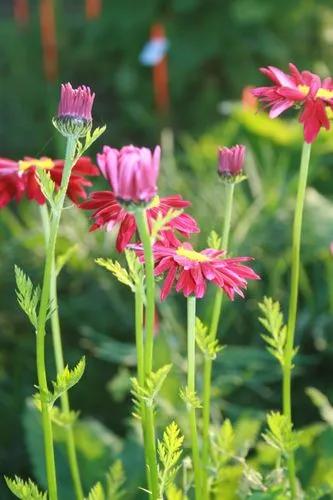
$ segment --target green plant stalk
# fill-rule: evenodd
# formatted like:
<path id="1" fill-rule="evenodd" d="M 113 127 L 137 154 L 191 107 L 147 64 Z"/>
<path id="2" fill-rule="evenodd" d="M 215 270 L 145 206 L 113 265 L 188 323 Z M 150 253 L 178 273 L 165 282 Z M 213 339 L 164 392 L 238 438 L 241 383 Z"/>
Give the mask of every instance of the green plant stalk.
<path id="1" fill-rule="evenodd" d="M 209 446 L 209 429 L 210 421 L 211 399 L 211 387 L 212 365 L 212 359 L 205 357 L 204 362 L 203 385 L 203 445 L 202 449 L 203 477 L 203 500 L 209 497 L 208 486 L 207 482 L 208 478 Z M 228 246 L 231 223 L 235 183 L 224 183 L 225 193 L 225 214 L 223 224 L 221 242 L 221 249 L 228 251 Z M 215 297 L 211 322 L 210 329 L 210 335 L 212 339 L 215 339 L 217 335 L 218 326 L 221 314 L 223 301 L 223 292 L 219 289 L 217 289 Z"/>
<path id="2" fill-rule="evenodd" d="M 153 358 L 154 325 L 155 309 L 155 293 L 154 264 L 152 246 L 147 220 L 146 209 L 138 209 L 135 213 L 136 222 L 140 238 L 143 245 L 145 262 L 146 301 L 146 313 L 145 318 L 146 322 L 144 350 L 144 387 L 147 376 L 148 378 L 152 372 Z M 144 438 L 146 451 L 145 451 L 148 463 L 147 464 L 149 471 L 150 479 L 149 483 L 152 499 L 157 500 L 159 495 L 157 458 L 156 455 L 156 448 L 155 429 L 153 408 L 146 406 L 144 423 L 145 427 Z"/>
<path id="3" fill-rule="evenodd" d="M 196 304 L 196 296 L 189 296 L 187 299 L 187 355 L 188 359 L 187 374 L 187 386 L 189 392 L 195 394 L 195 373 L 196 369 L 195 360 L 195 345 L 196 347 L 195 332 Z M 197 426 L 196 415 L 196 408 L 192 405 L 188 405 L 190 425 L 193 467 L 194 471 L 195 497 L 198 500 L 202 498 L 201 494 L 202 480 L 202 467 L 200 457 Z"/>
<path id="4" fill-rule="evenodd" d="M 54 307 L 54 311 L 51 317 L 51 325 L 53 345 L 55 361 L 57 373 L 63 372 L 65 366 L 64 362 L 60 323 L 58 309 L 57 286 L 57 282 L 55 258 L 52 265 L 51 274 L 50 299 Z M 80 475 L 76 451 L 74 434 L 72 425 L 69 425 L 66 429 L 66 441 L 68 460 L 76 497 L 77 500 L 83 500 L 84 496 Z M 42 222 L 45 240 L 45 245 L 47 245 L 50 232 L 50 225 L 48 209 L 46 204 L 40 206 Z M 68 392 L 64 392 L 60 397 L 62 413 L 66 414 L 70 414 L 70 405 Z"/>
<path id="5" fill-rule="evenodd" d="M 284 356 L 283 381 L 283 413 L 292 424 L 291 398 L 291 377 L 295 330 L 296 325 L 300 266 L 300 253 L 303 212 L 305 197 L 311 149 L 311 145 L 304 142 L 301 159 L 298 187 L 294 217 L 292 239 L 291 287 L 290 292 L 286 345 Z M 288 471 L 292 498 L 296 498 L 296 478 L 294 454 L 291 453 L 288 460 Z"/>
<path id="6" fill-rule="evenodd" d="M 36 351 L 37 373 L 41 404 L 43 433 L 44 439 L 44 447 L 49 500 L 57 500 L 57 486 L 55 462 L 54 456 L 53 435 L 52 425 L 50 413 L 50 408 L 46 398 L 48 393 L 48 389 L 45 360 L 45 327 L 47 319 L 50 295 L 52 268 L 54 262 L 55 248 L 60 219 L 65 197 L 76 147 L 76 138 L 70 137 L 67 141 L 65 162 L 60 190 L 62 194 L 58 200 L 57 209 L 53 210 L 47 247 L 40 304 L 38 316 L 36 336 Z"/>

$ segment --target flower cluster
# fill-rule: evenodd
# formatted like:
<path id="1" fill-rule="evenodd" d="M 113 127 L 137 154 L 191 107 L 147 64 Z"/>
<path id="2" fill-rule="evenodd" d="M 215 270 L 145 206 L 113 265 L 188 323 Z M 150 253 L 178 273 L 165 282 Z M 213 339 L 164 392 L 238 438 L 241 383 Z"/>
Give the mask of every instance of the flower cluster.
<path id="1" fill-rule="evenodd" d="M 302 111 L 299 118 L 300 123 L 302 123 L 304 128 L 304 138 L 307 143 L 312 143 L 316 138 L 319 132 L 322 127 L 328 130 L 330 126 L 329 118 L 327 113 L 333 109 L 333 81 L 330 77 L 323 80 L 317 75 L 308 71 L 299 71 L 294 64 L 289 64 L 290 74 L 285 73 L 276 67 L 270 66 L 266 68 L 261 68 L 261 72 L 273 82 L 272 86 L 259 87 L 252 89 L 253 96 L 257 97 L 266 105 L 271 108 L 269 113 L 271 118 L 275 118 L 288 109 L 292 107 L 300 107 Z"/>
<path id="2" fill-rule="evenodd" d="M 97 163 L 103 175 L 112 189 L 90 193 L 90 197 L 79 206 L 84 210 L 93 210 L 91 232 L 104 227 L 108 232 L 118 226 L 116 249 L 121 252 L 129 245 L 136 250 L 142 262 L 144 259 L 142 244 L 130 244 L 137 232 L 135 210 L 145 209 L 149 228 L 151 230 L 154 222 L 159 216 L 165 217 L 170 209 L 185 209 L 191 204 L 178 195 L 161 198 L 157 195 L 157 178 L 159 170 L 160 148 L 156 147 L 153 152 L 146 148 L 140 148 L 130 145 L 119 150 L 105 146 L 102 153 L 97 156 Z M 161 292 L 161 299 L 164 300 L 169 294 L 174 284 L 177 292 L 182 292 L 185 296 L 194 295 L 198 298 L 202 298 L 206 292 L 207 282 L 211 282 L 223 290 L 232 301 L 236 293 L 243 297 L 243 291 L 247 286 L 247 280 L 259 278 L 257 274 L 243 263 L 252 259 L 248 257 L 226 258 L 224 250 L 216 250 L 209 248 L 199 252 L 195 251 L 190 243 L 180 241 L 175 233 L 185 238 L 200 231 L 198 225 L 194 218 L 183 212 L 171 219 L 166 228 L 161 230 L 153 246 L 153 253 L 155 264 L 155 276 L 167 273 Z M 233 183 L 242 174 L 245 157 L 245 146 L 239 145 L 232 148 L 220 148 L 219 152 L 218 173 L 223 177 L 228 177 Z"/>

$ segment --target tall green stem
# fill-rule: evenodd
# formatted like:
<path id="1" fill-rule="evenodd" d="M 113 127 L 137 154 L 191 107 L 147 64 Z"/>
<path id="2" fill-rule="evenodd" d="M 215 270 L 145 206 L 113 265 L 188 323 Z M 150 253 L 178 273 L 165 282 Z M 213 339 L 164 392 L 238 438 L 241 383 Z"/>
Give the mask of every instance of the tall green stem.
<path id="1" fill-rule="evenodd" d="M 196 299 L 194 295 L 187 298 L 187 354 L 188 358 L 187 375 L 187 386 L 189 393 L 195 395 L 195 373 L 196 369 L 195 360 L 195 329 L 196 307 Z M 202 498 L 201 494 L 202 478 L 202 469 L 199 450 L 197 425 L 196 418 L 196 409 L 194 404 L 188 404 L 191 438 L 193 467 L 194 471 L 195 497 L 198 500 Z"/>
<path id="2" fill-rule="evenodd" d="M 283 377 L 283 411 L 289 422 L 292 423 L 291 399 L 291 377 L 295 330 L 296 325 L 300 266 L 300 252 L 303 212 L 307 181 L 311 148 L 310 144 L 304 143 L 302 153 L 295 210 L 293 226 L 292 241 L 291 287 L 290 291 L 287 334 L 287 338 L 285 351 Z M 293 454 L 291 454 L 288 463 L 289 476 L 292 498 L 296 498 L 296 482 L 295 463 Z"/>
<path id="3" fill-rule="evenodd" d="M 54 261 L 55 247 L 60 219 L 72 166 L 76 145 L 76 138 L 70 137 L 67 142 L 65 163 L 60 190 L 61 194 L 57 204 L 56 210 L 53 210 L 47 247 L 40 304 L 38 316 L 36 336 L 36 350 L 37 372 L 41 403 L 43 432 L 44 438 L 44 446 L 49 500 L 57 500 L 57 489 L 56 472 L 54 456 L 53 437 L 52 425 L 49 405 L 46 398 L 48 390 L 45 361 L 45 327 L 48 313 L 50 294 L 52 269 Z"/>
<path id="4" fill-rule="evenodd" d="M 210 418 L 211 396 L 212 359 L 206 357 L 204 360 L 203 387 L 203 447 L 202 451 L 203 473 L 203 499 L 209 498 L 208 483 L 208 474 L 209 450 L 209 432 Z M 233 183 L 223 185 L 225 188 L 225 212 L 222 231 L 221 245 L 221 249 L 227 251 L 228 247 L 233 205 L 234 190 L 235 184 Z M 217 335 L 218 326 L 221 314 L 223 301 L 223 292 L 219 289 L 217 289 L 215 296 L 210 329 L 210 335 L 213 341 Z"/>
<path id="5" fill-rule="evenodd" d="M 146 304 L 146 310 L 145 321 L 146 325 L 145 332 L 144 357 L 144 378 L 149 377 L 152 371 L 153 359 L 154 324 L 155 312 L 155 291 L 154 268 L 154 264 L 151 240 L 148 227 L 146 213 L 145 209 L 138 209 L 135 213 L 136 221 L 139 235 L 143 245 L 145 261 Z M 145 431 L 144 435 L 145 439 L 146 455 L 148 464 L 150 479 L 149 483 L 151 491 L 152 500 L 157 500 L 159 495 L 158 480 L 158 473 L 156 453 L 156 448 L 155 429 L 153 408 L 146 406 L 144 423 L 145 427 Z"/>
<path id="6" fill-rule="evenodd" d="M 58 308 L 57 287 L 57 280 L 55 264 L 55 258 L 52 265 L 51 274 L 50 299 L 54 308 L 51 318 L 51 323 L 53 346 L 57 373 L 64 371 L 64 362 L 62 341 Z M 84 496 L 81 481 L 75 445 L 74 432 L 71 424 L 66 429 L 66 442 L 69 465 L 76 497 L 77 500 L 83 500 Z M 46 203 L 40 207 L 45 240 L 45 244 L 47 247 L 50 231 L 50 224 L 48 211 Z M 62 412 L 68 416 L 70 412 L 70 405 L 68 391 L 62 394 L 60 399 Z"/>

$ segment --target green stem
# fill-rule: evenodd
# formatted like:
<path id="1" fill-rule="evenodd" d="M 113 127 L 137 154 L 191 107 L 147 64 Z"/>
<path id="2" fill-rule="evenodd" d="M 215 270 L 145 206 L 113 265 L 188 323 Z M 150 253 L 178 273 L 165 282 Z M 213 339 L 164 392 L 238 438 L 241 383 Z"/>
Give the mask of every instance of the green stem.
<path id="1" fill-rule="evenodd" d="M 202 451 L 203 473 L 203 500 L 209 498 L 208 483 L 209 447 L 209 430 L 210 420 L 211 398 L 211 386 L 212 364 L 212 360 L 205 357 L 204 361 L 203 386 L 203 446 Z M 223 224 L 221 243 L 221 249 L 227 251 L 228 249 L 229 238 L 231 223 L 234 192 L 235 183 L 224 184 L 225 190 L 225 212 Z M 218 326 L 221 314 L 223 301 L 223 292 L 219 289 L 216 290 L 210 329 L 210 335 L 212 339 L 215 339 L 217 335 Z"/>
<path id="2" fill-rule="evenodd" d="M 291 284 L 290 294 L 286 345 L 284 359 L 283 382 L 283 412 L 291 425 L 292 422 L 291 399 L 291 377 L 295 330 L 296 324 L 299 282 L 300 262 L 300 254 L 302 223 L 303 212 L 307 181 L 311 148 L 310 144 L 304 143 L 302 153 L 295 210 L 293 227 L 292 244 Z M 288 462 L 288 469 L 292 498 L 296 498 L 296 479 L 294 455 L 291 453 Z"/>
<path id="3" fill-rule="evenodd" d="M 57 489 L 56 472 L 54 454 L 52 425 L 49 405 L 46 399 L 48 391 L 45 360 L 45 328 L 49 306 L 51 283 L 52 268 L 54 260 L 56 242 L 61 213 L 63 206 L 76 147 L 76 138 L 70 137 L 67 142 L 65 163 L 60 190 L 61 194 L 58 200 L 57 209 L 53 210 L 47 247 L 40 304 L 38 316 L 36 336 L 36 350 L 37 372 L 41 403 L 43 432 L 44 438 L 44 447 L 49 499 L 52 500 L 57 500 Z"/>
<path id="4" fill-rule="evenodd" d="M 137 226 L 140 238 L 143 245 L 145 262 L 146 301 L 146 314 L 145 318 L 146 322 L 144 352 L 144 387 L 146 379 L 152 373 L 153 357 L 154 324 L 155 310 L 155 291 L 154 268 L 154 264 L 151 240 L 148 227 L 146 213 L 145 209 L 138 209 L 135 213 Z M 157 500 L 159 495 L 157 459 L 156 454 L 156 443 L 155 434 L 154 413 L 152 407 L 146 407 L 144 423 L 145 429 L 144 435 L 145 443 L 145 450 L 150 478 L 149 484 L 151 491 L 152 500 Z"/>
<path id="5" fill-rule="evenodd" d="M 195 329 L 196 307 L 196 300 L 195 296 L 189 296 L 187 300 L 187 354 L 188 358 L 187 377 L 187 385 L 189 393 L 195 395 L 195 373 L 196 369 L 195 360 Z M 195 497 L 198 500 L 202 498 L 201 494 L 202 476 L 201 478 L 202 470 L 199 448 L 196 415 L 196 409 L 194 405 L 188 405 L 191 437 L 193 467 L 194 471 Z"/>
<path id="6" fill-rule="evenodd" d="M 57 280 L 55 262 L 55 258 L 52 265 L 51 276 L 50 299 L 52 303 L 54 311 L 51 317 L 51 323 L 53 346 L 57 373 L 64 371 L 64 362 L 58 306 L 57 289 Z M 77 500 L 83 500 L 84 496 L 80 476 L 76 451 L 74 435 L 72 424 L 66 428 L 66 442 L 69 465 L 75 492 Z M 46 203 L 40 207 L 45 240 L 45 246 L 48 243 L 50 231 L 50 224 L 48 211 Z M 68 416 L 70 413 L 70 405 L 68 392 L 64 392 L 60 398 L 62 412 Z"/>

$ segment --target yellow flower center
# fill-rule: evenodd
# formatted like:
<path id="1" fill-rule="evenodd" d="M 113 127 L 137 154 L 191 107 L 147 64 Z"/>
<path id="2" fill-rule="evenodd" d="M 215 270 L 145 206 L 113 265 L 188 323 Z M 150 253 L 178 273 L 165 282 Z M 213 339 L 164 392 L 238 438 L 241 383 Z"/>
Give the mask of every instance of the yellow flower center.
<path id="1" fill-rule="evenodd" d="M 187 258 L 190 260 L 198 262 L 205 262 L 209 260 L 210 259 L 206 256 L 198 252 L 183 247 L 179 247 L 176 251 L 177 255 L 179 255 Z"/>
<path id="2" fill-rule="evenodd" d="M 319 88 L 319 89 L 316 94 L 316 97 L 319 98 L 328 99 L 332 99 L 333 97 L 333 90 L 323 89 L 325 88 Z M 310 87 L 306 85 L 298 85 L 298 89 L 304 94 L 305 97 L 307 95 L 310 89 Z"/>
<path id="3" fill-rule="evenodd" d="M 157 194 L 156 196 L 154 196 L 148 207 L 148 209 L 150 209 L 159 207 L 160 203 L 160 198 Z"/>
<path id="4" fill-rule="evenodd" d="M 38 159 L 24 160 L 19 161 L 19 170 L 23 172 L 31 167 L 34 167 L 43 169 L 48 170 L 53 168 L 54 166 L 54 162 L 49 158 L 45 157 L 45 158 Z"/>

